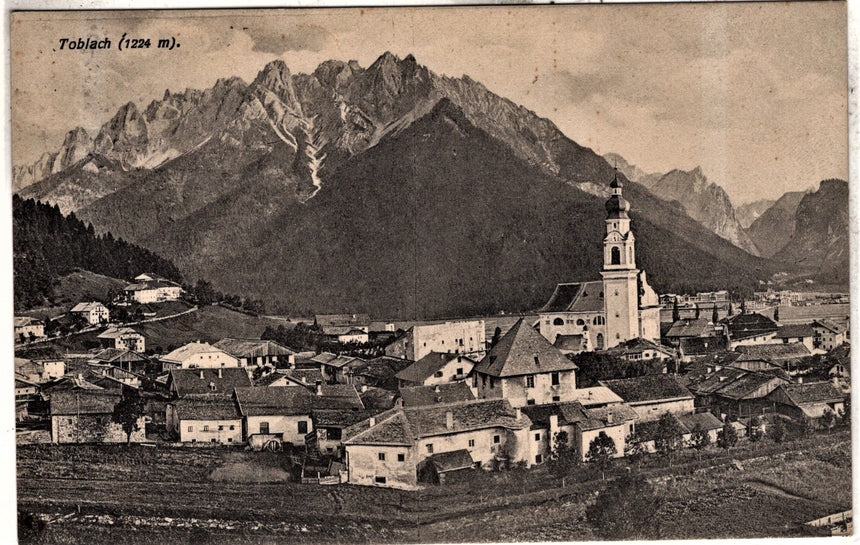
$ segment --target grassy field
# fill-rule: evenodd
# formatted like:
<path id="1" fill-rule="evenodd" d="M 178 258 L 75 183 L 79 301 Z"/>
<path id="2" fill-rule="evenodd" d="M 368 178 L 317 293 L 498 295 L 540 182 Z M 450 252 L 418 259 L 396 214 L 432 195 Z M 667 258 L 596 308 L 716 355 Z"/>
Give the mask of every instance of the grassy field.
<path id="1" fill-rule="evenodd" d="M 468 482 L 409 491 L 342 485 L 325 487 L 282 482 L 287 465 L 284 455 L 229 449 L 104 446 L 19 446 L 18 459 L 18 508 L 53 520 L 39 543 L 148 543 L 425 542 L 550 541 L 596 539 L 600 533 L 585 520 L 585 508 L 604 484 L 596 471 L 586 469 L 567 478 L 565 487 L 544 467 L 498 473 L 478 473 Z M 715 449 L 700 461 L 693 457 L 679 457 L 671 469 L 651 459 L 640 470 L 652 482 L 661 501 L 656 538 L 798 536 L 800 523 L 851 507 L 850 437 L 846 431 L 764 448 L 739 448 L 726 455 Z M 741 460 L 742 470 L 727 462 L 734 458 Z"/>

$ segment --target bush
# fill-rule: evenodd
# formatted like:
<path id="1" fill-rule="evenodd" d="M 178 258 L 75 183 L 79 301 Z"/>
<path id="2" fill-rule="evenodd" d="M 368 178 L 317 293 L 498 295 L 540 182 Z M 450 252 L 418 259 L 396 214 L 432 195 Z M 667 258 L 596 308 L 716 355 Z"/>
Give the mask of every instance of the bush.
<path id="1" fill-rule="evenodd" d="M 604 539 L 618 540 L 625 539 L 647 539 L 654 535 L 654 517 L 661 504 L 651 484 L 641 477 L 623 476 L 608 484 L 599 494 L 595 502 L 586 509 L 587 520 L 594 526 L 597 534 Z"/>

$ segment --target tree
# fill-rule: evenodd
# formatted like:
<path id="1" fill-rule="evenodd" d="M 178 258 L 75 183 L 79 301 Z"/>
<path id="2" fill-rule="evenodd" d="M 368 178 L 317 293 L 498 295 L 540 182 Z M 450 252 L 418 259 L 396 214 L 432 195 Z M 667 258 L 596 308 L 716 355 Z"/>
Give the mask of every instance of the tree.
<path id="1" fill-rule="evenodd" d="M 579 465 L 581 460 L 577 452 L 569 444 L 568 432 L 564 431 L 559 431 L 554 434 L 552 451 L 550 455 L 550 461 L 549 466 L 551 471 L 558 477 L 563 478 Z"/>
<path id="2" fill-rule="evenodd" d="M 733 305 L 731 301 L 729 302 L 728 315 L 728 316 L 732 316 L 734 311 L 733 310 Z"/>
<path id="3" fill-rule="evenodd" d="M 626 475 L 610 481 L 598 495 L 594 503 L 586 507 L 586 518 L 601 538 L 609 540 L 638 539 L 651 539 L 655 537 L 656 513 L 662 503 L 655 493 L 652 485 L 642 477 Z"/>
<path id="4" fill-rule="evenodd" d="M 633 463 L 636 463 L 638 468 L 642 459 L 647 452 L 645 445 L 646 441 L 644 437 L 638 432 L 634 432 L 627 436 L 625 442 L 624 455 L 626 459 Z"/>
<path id="5" fill-rule="evenodd" d="M 805 438 L 810 437 L 813 433 L 814 429 L 812 423 L 809 419 L 805 417 L 801 417 L 799 421 L 799 433 L 800 437 Z"/>
<path id="6" fill-rule="evenodd" d="M 851 405 L 850 396 L 847 396 L 843 404 L 843 408 L 840 412 L 840 425 L 846 426 L 850 428 L 851 424 Z"/>
<path id="7" fill-rule="evenodd" d="M 135 432 L 141 430 L 138 421 L 145 413 L 145 400 L 142 399 L 139 392 L 133 388 L 124 387 L 121 399 L 114 407 L 112 418 L 113 422 L 121 425 L 127 437 L 127 444 L 131 443 L 131 435 Z"/>
<path id="8" fill-rule="evenodd" d="M 601 470 L 602 479 L 605 479 L 605 470 L 608 469 L 617 451 L 614 440 L 602 430 L 591 442 L 586 457 L 589 461 L 594 462 Z"/>
<path id="9" fill-rule="evenodd" d="M 501 336 L 501 329 L 498 325 L 494 331 L 494 333 L 491 339 L 490 345 L 490 349 L 491 348 L 497 344 Z"/>
<path id="10" fill-rule="evenodd" d="M 821 419 L 821 425 L 830 433 L 831 428 L 835 425 L 836 421 L 836 414 L 830 408 L 826 408 L 823 413 Z"/>
<path id="11" fill-rule="evenodd" d="M 675 298 L 673 305 L 672 315 L 672 319 L 673 323 L 679 321 L 680 319 L 680 315 L 677 298 Z"/>
<path id="12" fill-rule="evenodd" d="M 655 433 L 654 440 L 657 452 L 666 457 L 671 465 L 672 457 L 672 453 L 681 446 L 683 435 L 683 430 L 675 417 L 670 413 L 666 412 L 659 419 Z"/>
<path id="13" fill-rule="evenodd" d="M 744 297 L 741 302 L 741 306 L 740 313 L 742 314 L 746 314 L 746 301 Z"/>
<path id="14" fill-rule="evenodd" d="M 759 442 L 764 436 L 764 432 L 761 420 L 758 416 L 753 416 L 750 420 L 748 424 L 747 436 L 751 443 L 755 444 Z"/>
<path id="15" fill-rule="evenodd" d="M 697 452 L 697 458 L 700 458 L 700 453 L 710 445 L 711 439 L 708 430 L 705 430 L 700 424 L 696 424 L 691 431 L 690 446 L 694 448 Z"/>
<path id="16" fill-rule="evenodd" d="M 778 304 L 775 308 L 774 313 L 774 319 L 773 317 L 774 322 L 779 322 L 779 308 Z"/>
<path id="17" fill-rule="evenodd" d="M 726 422 L 717 437 L 717 445 L 726 450 L 728 450 L 737 444 L 738 438 L 737 432 L 731 422 Z"/>
<path id="18" fill-rule="evenodd" d="M 776 443 L 782 443 L 785 439 L 786 432 L 785 425 L 783 421 L 779 416 L 775 416 L 768 435 Z"/>
<path id="19" fill-rule="evenodd" d="M 698 304 L 695 304 L 695 318 L 697 321 L 700 317 L 700 308 Z"/>

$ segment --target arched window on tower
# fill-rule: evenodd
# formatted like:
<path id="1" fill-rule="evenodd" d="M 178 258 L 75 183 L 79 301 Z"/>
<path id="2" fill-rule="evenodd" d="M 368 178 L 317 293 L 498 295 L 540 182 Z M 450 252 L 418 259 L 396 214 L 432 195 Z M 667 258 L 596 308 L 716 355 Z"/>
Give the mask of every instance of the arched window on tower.
<path id="1" fill-rule="evenodd" d="M 617 247 L 612 247 L 611 250 L 611 265 L 620 265 L 620 249 Z"/>
<path id="2" fill-rule="evenodd" d="M 596 349 L 601 351 L 604 347 L 604 337 L 602 333 L 599 333 L 596 338 Z"/>
<path id="3" fill-rule="evenodd" d="M 576 324 L 576 325 L 580 326 L 585 325 L 585 323 L 583 319 L 577 319 Z"/>
<path id="4" fill-rule="evenodd" d="M 603 316 L 596 316 L 593 320 L 593 325 L 603 325 L 605 324 L 605 320 Z"/>
<path id="5" fill-rule="evenodd" d="M 554 319 L 553 324 L 555 326 L 559 326 L 564 325 L 564 321 L 562 318 L 558 317 Z"/>

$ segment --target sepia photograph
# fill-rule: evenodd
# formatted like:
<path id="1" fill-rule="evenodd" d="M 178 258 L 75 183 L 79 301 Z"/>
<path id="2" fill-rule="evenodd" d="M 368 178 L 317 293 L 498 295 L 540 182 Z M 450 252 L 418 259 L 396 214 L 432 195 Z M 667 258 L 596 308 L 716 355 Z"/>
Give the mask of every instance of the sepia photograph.
<path id="1" fill-rule="evenodd" d="M 849 38 L 847 1 L 137 10 L 8 11 L 11 172 L 7 171 L 14 317 L 14 457 L 19 544 L 491 543 L 853 536 L 849 252 Z"/>

